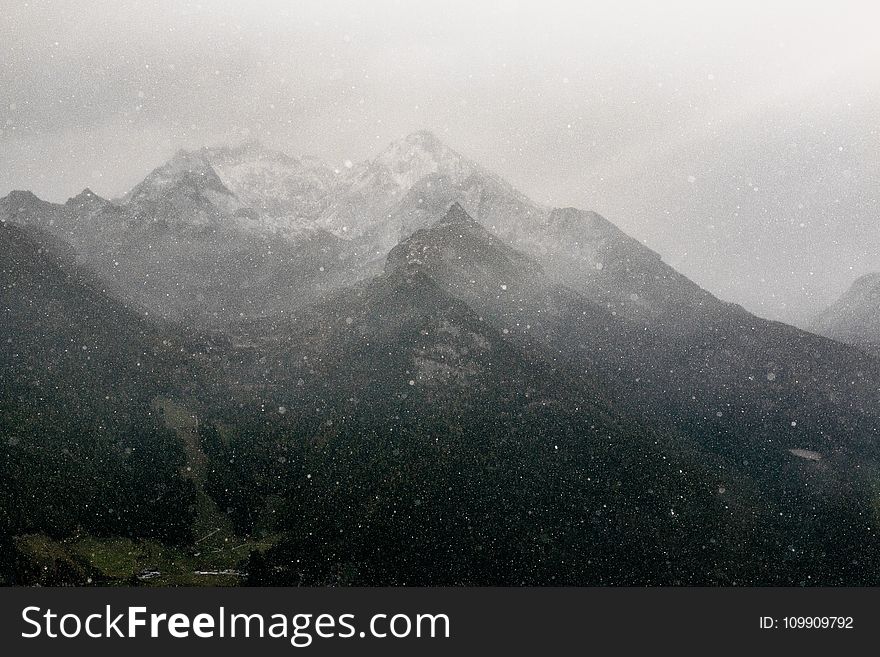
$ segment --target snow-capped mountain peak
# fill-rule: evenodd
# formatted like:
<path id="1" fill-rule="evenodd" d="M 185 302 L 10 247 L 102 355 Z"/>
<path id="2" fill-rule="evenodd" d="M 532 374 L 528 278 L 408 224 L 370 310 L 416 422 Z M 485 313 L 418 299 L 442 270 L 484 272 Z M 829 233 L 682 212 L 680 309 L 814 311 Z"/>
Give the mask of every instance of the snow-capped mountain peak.
<path id="1" fill-rule="evenodd" d="M 292 157 L 282 152 L 266 148 L 258 142 L 249 142 L 240 146 L 209 149 L 205 155 L 225 187 L 232 191 L 244 205 L 262 216 L 273 219 L 270 223 L 276 228 L 283 228 L 277 220 L 288 227 L 313 222 L 325 207 L 330 191 L 336 180 L 334 172 L 319 159 L 311 157 Z"/>
<path id="2" fill-rule="evenodd" d="M 477 166 L 443 143 L 431 131 L 421 130 L 391 144 L 373 160 L 373 165 L 385 168 L 394 182 L 402 190 L 408 190 L 418 181 L 426 176 L 438 173 L 448 176 L 456 182 L 460 181 L 476 169 Z"/>
<path id="3" fill-rule="evenodd" d="M 195 151 L 179 150 L 171 160 L 151 172 L 146 178 L 123 197 L 122 201 L 127 204 L 160 201 L 176 190 L 185 189 L 191 194 L 200 191 L 209 191 L 230 194 L 229 190 L 225 187 L 208 161 L 206 148 Z"/>

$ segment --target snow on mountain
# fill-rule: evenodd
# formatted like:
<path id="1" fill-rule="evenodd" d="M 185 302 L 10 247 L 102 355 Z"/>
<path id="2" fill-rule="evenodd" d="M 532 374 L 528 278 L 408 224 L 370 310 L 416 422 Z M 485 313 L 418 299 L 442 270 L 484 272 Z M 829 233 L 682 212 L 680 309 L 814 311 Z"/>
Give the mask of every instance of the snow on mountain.
<path id="1" fill-rule="evenodd" d="M 238 215 L 252 221 L 254 229 L 263 229 L 268 232 L 297 232 L 315 227 L 317 218 L 329 203 L 337 176 L 333 170 L 318 159 L 309 157 L 294 158 L 281 152 L 267 149 L 257 142 L 250 142 L 241 146 L 208 149 L 205 156 L 225 187 L 233 193 L 247 210 Z"/>
<path id="2" fill-rule="evenodd" d="M 255 143 L 178 152 L 117 202 L 107 202 L 86 190 L 63 206 L 44 203 L 24 193 L 10 194 L 0 207 L 15 222 L 40 226 L 64 237 L 99 270 L 146 289 L 176 272 L 192 271 L 188 279 L 201 294 L 214 288 L 192 259 L 206 259 L 215 241 L 232 246 L 243 268 L 255 243 L 272 259 L 284 251 L 287 265 L 299 271 L 295 280 L 307 280 L 313 268 L 325 282 L 313 287 L 324 290 L 357 282 L 382 272 L 388 252 L 415 232 L 431 225 L 457 202 L 476 222 L 506 243 L 536 259 L 554 279 L 619 314 L 649 322 L 659 319 L 684 326 L 721 302 L 663 263 L 659 256 L 595 213 L 572 209 L 556 210 L 537 204 L 495 174 L 457 153 L 428 131 L 420 131 L 394 142 L 372 159 L 336 170 L 313 158 L 293 157 Z M 257 266 L 248 278 L 266 280 L 273 266 Z M 157 287 L 150 300 L 175 298 L 166 289 L 171 281 Z M 154 264 L 164 258 L 164 276 Z M 244 274 L 237 268 L 228 280 Z M 303 248 L 309 258 L 297 260 Z M 130 277 L 122 269 L 131 266 Z"/>
<path id="3" fill-rule="evenodd" d="M 333 190 L 334 197 L 320 217 L 319 225 L 338 236 L 349 239 L 362 238 L 372 242 L 379 251 L 386 252 L 402 237 L 399 225 L 394 225 L 393 210 L 411 188 L 427 176 L 440 176 L 454 184 L 458 183 L 479 167 L 444 144 L 429 131 L 419 131 L 391 144 L 376 157 L 340 171 L 340 178 Z"/>
<path id="4" fill-rule="evenodd" d="M 444 206 L 448 198 L 461 197 L 468 209 L 498 233 L 509 232 L 511 218 L 504 207 L 488 216 L 484 196 L 490 194 L 500 199 L 515 198 L 518 204 L 528 205 L 527 214 L 538 213 L 537 206 L 493 174 L 453 150 L 428 131 L 419 131 L 392 143 L 375 157 L 337 170 L 312 157 L 293 157 L 252 142 L 232 147 L 203 148 L 195 151 L 179 150 L 171 160 L 156 169 L 119 201 L 138 215 L 178 224 L 205 225 L 220 220 L 256 233 L 293 235 L 305 231 L 323 229 L 344 240 L 365 241 L 382 256 L 398 241 L 422 226 L 426 217 L 436 215 L 436 207 L 428 203 L 424 214 L 405 197 L 415 188 L 417 197 L 442 195 Z M 398 205 L 411 215 L 403 222 Z"/>
<path id="5" fill-rule="evenodd" d="M 461 181 L 479 167 L 445 145 L 430 131 L 419 131 L 409 135 L 403 139 L 393 143 L 373 160 L 373 164 L 386 170 L 395 184 L 402 190 L 408 190 L 418 181 L 430 174 L 442 174 L 452 181 Z"/>
<path id="6" fill-rule="evenodd" d="M 206 149 L 195 151 L 180 150 L 165 164 L 153 170 L 146 178 L 123 197 L 121 201 L 137 219 L 166 225 L 203 227 L 219 222 L 222 217 L 232 214 L 241 207 L 240 201 L 223 183 L 209 162 Z"/>
<path id="7" fill-rule="evenodd" d="M 196 151 L 179 151 L 170 161 L 154 170 L 120 201 L 144 215 L 159 212 L 174 216 L 178 222 L 200 225 L 223 218 L 253 232 L 272 234 L 292 234 L 321 228 L 345 240 L 364 239 L 381 244 L 381 250 L 387 251 L 400 237 L 400 228 L 387 231 L 391 210 L 416 183 L 428 176 L 440 176 L 451 185 L 459 184 L 480 168 L 445 145 L 430 132 L 419 131 L 391 144 L 376 157 L 346 168 L 334 169 L 313 157 L 293 157 L 252 142 L 233 147 L 204 148 Z"/>
<path id="8" fill-rule="evenodd" d="M 190 190 L 204 192 L 211 191 L 221 194 L 231 195 L 230 191 L 225 187 L 208 161 L 206 148 L 196 151 L 179 150 L 171 160 L 151 172 L 146 178 L 123 197 L 123 203 L 134 204 L 146 201 L 157 201 L 183 186 L 187 186 Z"/>
<path id="9" fill-rule="evenodd" d="M 719 305 L 719 301 L 664 263 L 658 255 L 596 213 L 572 208 L 553 209 L 537 204 L 494 174 L 474 164 L 454 169 L 447 175 L 442 168 L 419 179 L 394 207 L 387 223 L 389 235 L 385 243 L 394 243 L 429 225 L 456 201 L 480 224 L 512 246 L 537 259 L 548 273 L 561 283 L 606 306 L 615 313 L 645 322 L 659 321 L 687 326 L 697 316 L 705 316 Z"/>

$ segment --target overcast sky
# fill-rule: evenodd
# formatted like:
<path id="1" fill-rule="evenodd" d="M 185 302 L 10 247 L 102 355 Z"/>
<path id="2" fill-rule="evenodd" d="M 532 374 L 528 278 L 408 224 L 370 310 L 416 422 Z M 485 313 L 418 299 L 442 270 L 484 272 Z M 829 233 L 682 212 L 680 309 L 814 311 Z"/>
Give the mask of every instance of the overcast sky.
<path id="1" fill-rule="evenodd" d="M 664 259 L 716 294 L 770 318 L 795 319 L 838 296 L 857 275 L 880 268 L 880 2 L 479 2 L 287 2 L 169 2 L 84 1 L 23 2 L 4 0 L 0 18 L 0 196 L 12 189 L 30 189 L 47 200 L 62 201 L 87 186 L 107 197 L 119 196 L 179 148 L 256 138 L 292 154 L 315 154 L 331 162 L 362 159 L 414 129 L 429 128 L 462 153 L 498 172 L 539 202 L 594 209 L 662 254 Z"/>

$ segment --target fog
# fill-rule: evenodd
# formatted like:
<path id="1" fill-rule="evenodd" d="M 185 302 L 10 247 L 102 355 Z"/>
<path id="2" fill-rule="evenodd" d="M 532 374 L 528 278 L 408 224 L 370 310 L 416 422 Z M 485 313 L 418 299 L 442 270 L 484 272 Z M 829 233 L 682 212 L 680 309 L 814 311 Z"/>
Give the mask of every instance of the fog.
<path id="1" fill-rule="evenodd" d="M 0 18 L 0 195 L 26 188 L 49 200 L 62 201 L 87 186 L 103 196 L 118 197 L 178 149 L 255 138 L 291 154 L 314 154 L 331 162 L 366 158 L 412 130 L 429 128 L 459 152 L 493 169 L 540 203 L 595 209 L 661 254 L 664 259 L 708 289 L 763 316 L 800 322 L 841 293 L 857 275 L 880 269 L 880 190 L 880 41 L 875 37 L 880 11 L 876 3 L 717 3 L 453 2 L 68 2 L 5 3 Z"/>

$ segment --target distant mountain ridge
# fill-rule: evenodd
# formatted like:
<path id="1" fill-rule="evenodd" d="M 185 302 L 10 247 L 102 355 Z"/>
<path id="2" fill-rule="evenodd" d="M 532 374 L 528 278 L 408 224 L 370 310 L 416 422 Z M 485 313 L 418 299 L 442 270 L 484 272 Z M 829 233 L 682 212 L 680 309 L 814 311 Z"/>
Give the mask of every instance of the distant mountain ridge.
<path id="1" fill-rule="evenodd" d="M 430 132 L 420 131 L 403 138 L 367 161 L 333 169 L 312 158 L 293 158 L 253 142 L 239 146 L 180 151 L 117 201 L 102 200 L 87 189 L 63 206 L 44 202 L 27 193 L 14 192 L 0 202 L 0 218 L 42 228 L 63 237 L 75 247 L 82 262 L 94 269 L 124 298 L 134 298 L 158 314 L 199 326 L 223 326 L 225 321 L 288 312 L 332 290 L 381 272 L 388 251 L 457 202 L 480 224 L 512 246 L 535 257 L 556 280 L 584 292 L 616 313 L 645 322 L 680 324 L 683 316 L 695 321 L 721 303 L 663 263 L 660 257 L 595 213 L 569 209 L 552 209 L 536 204 L 495 175 L 446 146 Z M 298 288 L 290 298 L 282 299 L 271 290 L 282 262 L 285 273 L 278 278 Z M 237 281 L 250 291 L 245 299 L 217 287 L 217 281 Z"/>
<path id="2" fill-rule="evenodd" d="M 880 358 L 880 272 L 873 272 L 858 278 L 844 294 L 818 317 L 811 327 L 817 333 L 860 348 Z"/>

